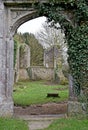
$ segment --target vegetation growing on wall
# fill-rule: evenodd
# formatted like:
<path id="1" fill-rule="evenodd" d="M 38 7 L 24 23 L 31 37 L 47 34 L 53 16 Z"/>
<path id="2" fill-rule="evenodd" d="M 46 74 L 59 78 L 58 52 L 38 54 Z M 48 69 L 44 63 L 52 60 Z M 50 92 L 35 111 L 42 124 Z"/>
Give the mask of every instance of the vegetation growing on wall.
<path id="1" fill-rule="evenodd" d="M 23 33 L 23 36 L 25 43 L 29 45 L 30 49 L 31 57 L 30 56 L 31 60 L 30 62 L 31 66 L 43 66 L 43 51 L 44 53 L 43 47 L 35 37 L 34 34 L 25 33 L 24 35 Z"/>
<path id="2" fill-rule="evenodd" d="M 24 43 L 23 42 L 23 39 L 21 34 L 15 34 L 14 39 L 14 66 L 15 68 L 17 57 L 17 49 L 19 48 L 20 44 Z"/>
<path id="3" fill-rule="evenodd" d="M 14 40 L 14 68 L 16 63 L 16 58 L 17 52 L 18 44 L 16 40 Z"/>
<path id="4" fill-rule="evenodd" d="M 68 45 L 68 55 L 69 55 L 68 59 L 70 72 L 73 77 L 74 88 L 74 92 L 76 96 L 79 96 L 81 94 L 81 90 L 83 90 L 83 93 L 86 97 L 88 102 L 88 1 L 86 0 L 48 0 L 50 1 L 49 4 L 43 4 L 39 5 L 40 11 L 40 15 L 44 15 L 47 16 L 49 21 L 55 20 L 54 21 L 55 23 L 59 22 L 61 26 L 61 27 L 64 31 Z"/>
<path id="5" fill-rule="evenodd" d="M 35 38 L 34 34 L 25 33 L 23 34 L 16 34 L 14 38 L 15 39 L 14 42 L 14 65 L 16 62 L 16 57 L 17 47 L 17 43 L 20 45 L 18 46 L 22 45 L 26 44 L 25 45 L 27 44 L 30 48 L 30 54 L 31 56 L 30 57 L 31 61 L 30 62 L 31 66 L 42 66 L 43 64 L 43 50 L 44 52 L 42 45 L 40 44 L 39 43 L 37 39 Z M 21 51 L 23 48 L 23 54 L 24 52 L 24 48 L 21 47 Z"/>

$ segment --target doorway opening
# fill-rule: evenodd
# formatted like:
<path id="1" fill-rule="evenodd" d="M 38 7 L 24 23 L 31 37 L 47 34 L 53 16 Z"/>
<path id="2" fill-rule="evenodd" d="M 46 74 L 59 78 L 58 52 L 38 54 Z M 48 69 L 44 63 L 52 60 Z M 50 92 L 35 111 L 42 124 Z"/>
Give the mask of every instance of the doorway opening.
<path id="1" fill-rule="evenodd" d="M 56 25 L 58 29 L 48 26 L 48 22 L 44 22 L 44 23 L 38 32 L 34 33 L 24 32 L 25 33 L 18 32 L 14 37 L 14 79 L 15 85 L 13 93 L 14 103 L 15 104 L 14 111 L 17 114 L 25 114 L 29 115 L 50 114 L 59 114 L 66 113 L 67 111 L 68 90 L 68 78 L 67 65 L 68 67 L 67 60 L 67 47 L 64 43 L 64 39 L 65 37 L 60 28 L 60 25 Z M 48 97 L 49 93 L 53 96 Z M 58 94 L 57 97 L 54 96 L 53 95 Z M 30 26 L 29 29 L 30 31 Z"/>

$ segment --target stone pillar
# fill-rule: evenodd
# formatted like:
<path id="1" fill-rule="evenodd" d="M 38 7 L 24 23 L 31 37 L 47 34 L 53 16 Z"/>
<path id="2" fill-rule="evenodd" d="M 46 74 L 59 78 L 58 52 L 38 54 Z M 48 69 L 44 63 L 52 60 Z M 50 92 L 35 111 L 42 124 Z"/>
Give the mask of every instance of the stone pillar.
<path id="1" fill-rule="evenodd" d="M 5 20 L 5 15 L 4 6 L 1 0 L 0 2 L 0 116 L 12 116 L 13 112 L 13 108 L 12 93 L 12 83 L 13 81 L 12 76 L 13 78 L 12 70 L 13 66 L 12 68 L 13 60 L 12 52 L 11 52 L 13 44 L 10 43 L 9 45 L 9 40 L 6 39 L 5 30 L 6 32 L 5 27 L 5 22 L 8 22 L 6 21 Z"/>
<path id="2" fill-rule="evenodd" d="M 73 82 L 73 78 L 69 73 L 69 95 L 68 108 L 68 114 L 67 112 L 68 116 L 69 116 L 73 117 L 71 116 L 76 117 L 88 117 L 87 109 L 87 105 L 84 101 L 84 104 L 83 102 L 79 102 L 76 95 L 74 93 Z"/>
<path id="3" fill-rule="evenodd" d="M 20 47 L 18 45 L 17 50 L 16 57 L 16 61 L 14 69 L 14 82 L 18 82 L 19 78 L 19 51 Z"/>
<path id="4" fill-rule="evenodd" d="M 19 61 L 19 65 L 20 69 L 22 68 L 26 69 L 26 68 L 30 67 L 30 49 L 28 45 L 24 44 L 23 43 L 20 47 L 20 55 L 19 59 L 20 57 Z"/>
<path id="5" fill-rule="evenodd" d="M 24 80 L 29 79 L 29 77 L 28 74 L 29 76 L 27 69 L 28 71 L 28 69 L 30 66 L 30 50 L 29 46 L 24 43 L 24 45 L 23 43 L 20 47 L 19 56 L 19 80 Z"/>
<path id="6" fill-rule="evenodd" d="M 5 51 L 4 53 L 3 46 L 3 7 L 1 1 L 0 2 L 0 102 L 2 102 L 2 98 L 4 94 L 4 87 L 5 77 L 4 73 L 5 75 L 4 71 L 6 70 L 4 70 L 5 66 L 5 62 L 3 58 Z M 3 88 L 3 89 L 2 90 L 2 88 Z"/>
<path id="7" fill-rule="evenodd" d="M 72 78 L 71 74 L 69 74 L 69 100 L 74 100 L 75 99 L 73 86 L 73 76 Z"/>

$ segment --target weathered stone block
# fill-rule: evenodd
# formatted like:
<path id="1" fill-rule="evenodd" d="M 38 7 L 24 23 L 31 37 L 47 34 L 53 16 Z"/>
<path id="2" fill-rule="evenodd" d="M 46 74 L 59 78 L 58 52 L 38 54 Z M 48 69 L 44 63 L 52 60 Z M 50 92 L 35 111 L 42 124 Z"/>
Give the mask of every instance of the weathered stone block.
<path id="1" fill-rule="evenodd" d="M 25 80 L 29 79 L 29 77 L 26 69 L 19 69 L 19 80 Z"/>
<path id="2" fill-rule="evenodd" d="M 30 67 L 30 49 L 28 45 L 24 44 L 23 43 L 20 47 L 20 59 L 19 63 L 21 70 L 22 68 L 26 68 Z"/>
<path id="3" fill-rule="evenodd" d="M 3 39 L 4 38 L 0 37 L 0 54 L 2 54 L 2 50 L 3 44 Z"/>
<path id="4" fill-rule="evenodd" d="M 39 79 L 46 80 L 53 80 L 54 78 L 54 70 L 52 68 L 48 68 L 37 66 L 33 66 L 35 67 L 29 67 L 28 70 L 29 79 L 36 80 L 41 80 Z"/>
<path id="5" fill-rule="evenodd" d="M 0 12 L 0 37 L 3 37 L 3 13 L 1 9 Z"/>
<path id="6" fill-rule="evenodd" d="M 68 101 L 68 116 L 79 117 L 87 117 L 87 104 L 86 103 L 82 103 L 75 101 Z"/>
<path id="7" fill-rule="evenodd" d="M 0 117 L 9 117 L 13 116 L 13 102 L 11 101 L 9 102 L 5 101 L 1 103 L 0 104 Z"/>

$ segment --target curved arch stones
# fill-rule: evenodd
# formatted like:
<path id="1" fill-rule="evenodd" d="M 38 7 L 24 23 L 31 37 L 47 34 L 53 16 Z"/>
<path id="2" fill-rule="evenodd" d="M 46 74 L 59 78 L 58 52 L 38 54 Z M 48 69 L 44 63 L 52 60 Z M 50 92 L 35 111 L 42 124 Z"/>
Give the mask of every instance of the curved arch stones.
<path id="1" fill-rule="evenodd" d="M 33 7 L 33 5 L 41 2 L 45 3 L 49 1 L 47 0 L 0 0 L 0 116 L 12 116 L 13 114 L 13 104 L 12 95 L 13 77 L 14 74 L 13 69 L 13 51 L 14 47 L 13 36 L 15 33 L 18 27 L 23 23 L 33 18 L 36 18 L 38 16 L 37 9 L 36 11 Z M 80 111 L 74 111 L 78 109 L 76 109 L 72 111 L 72 108 L 74 108 L 75 104 L 70 101 L 70 102 L 68 106 L 68 113 L 76 113 Z M 74 97 L 74 95 L 72 91 L 72 82 L 70 82 L 71 95 L 70 96 Z M 78 104 L 76 105 L 76 106 L 78 105 L 79 108 L 80 104 Z M 72 81 L 71 79 L 70 81 Z M 72 105 L 70 104 L 72 103 Z"/>

